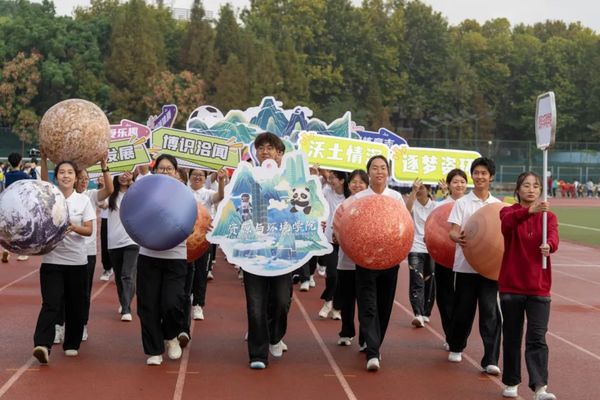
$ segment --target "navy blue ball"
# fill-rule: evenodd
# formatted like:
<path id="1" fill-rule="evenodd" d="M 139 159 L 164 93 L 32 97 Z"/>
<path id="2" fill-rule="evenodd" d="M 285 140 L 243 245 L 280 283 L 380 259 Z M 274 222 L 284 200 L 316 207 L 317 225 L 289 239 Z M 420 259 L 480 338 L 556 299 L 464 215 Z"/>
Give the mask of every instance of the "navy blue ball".
<path id="1" fill-rule="evenodd" d="M 192 233 L 197 216 L 197 207 L 195 199 L 190 189 L 175 178 L 164 175 L 151 175 L 136 182 L 128 189 L 121 203 L 120 210 L 120 217 L 125 230 L 134 241 L 140 245 L 151 250 L 160 251 L 171 249 L 185 240 Z"/>

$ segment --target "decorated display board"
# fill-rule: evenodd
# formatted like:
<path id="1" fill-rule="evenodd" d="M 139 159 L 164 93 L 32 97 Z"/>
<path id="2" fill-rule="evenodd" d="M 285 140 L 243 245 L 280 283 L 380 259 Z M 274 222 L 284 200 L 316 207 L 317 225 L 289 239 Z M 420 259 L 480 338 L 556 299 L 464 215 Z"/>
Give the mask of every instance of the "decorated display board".
<path id="1" fill-rule="evenodd" d="M 236 169 L 229 184 L 225 187 L 225 197 L 220 203 L 213 223 L 214 229 L 206 237 L 212 243 L 219 244 L 230 262 L 240 266 L 247 272 L 264 276 L 277 276 L 293 271 L 308 261 L 311 257 L 327 254 L 332 251 L 332 247 L 324 235 L 321 223 L 327 221 L 329 210 L 322 193 L 321 183 L 316 176 L 310 175 L 306 155 L 298 150 L 285 154 L 279 168 L 273 160 L 266 160 L 260 168 L 243 161 Z"/>

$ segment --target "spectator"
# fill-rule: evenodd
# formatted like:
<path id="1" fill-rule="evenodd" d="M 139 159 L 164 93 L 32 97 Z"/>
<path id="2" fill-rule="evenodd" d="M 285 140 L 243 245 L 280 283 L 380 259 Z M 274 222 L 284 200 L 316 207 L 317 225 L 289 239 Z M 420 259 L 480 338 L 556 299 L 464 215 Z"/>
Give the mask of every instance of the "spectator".
<path id="1" fill-rule="evenodd" d="M 593 197 L 594 185 L 594 184 L 591 178 L 586 182 L 587 196 L 588 197 Z"/>

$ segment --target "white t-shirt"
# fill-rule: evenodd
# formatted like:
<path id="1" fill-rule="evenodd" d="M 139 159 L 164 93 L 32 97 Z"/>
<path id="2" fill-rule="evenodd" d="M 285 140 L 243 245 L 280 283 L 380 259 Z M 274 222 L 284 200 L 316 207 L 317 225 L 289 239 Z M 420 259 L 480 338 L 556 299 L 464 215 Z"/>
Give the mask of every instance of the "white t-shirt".
<path id="1" fill-rule="evenodd" d="M 86 249 L 88 256 L 95 256 L 97 253 L 97 222 L 94 218 L 92 225 L 92 232 L 91 236 L 85 237 Z M 98 189 L 89 189 L 81 193 L 88 197 L 92 206 L 94 209 L 94 213 L 96 216 L 96 208 L 98 201 Z"/>
<path id="2" fill-rule="evenodd" d="M 398 192 L 387 187 L 386 187 L 382 193 L 380 194 L 399 200 L 405 206 L 405 202 L 403 196 Z M 371 187 L 370 187 L 365 190 L 361 191 L 354 195 L 355 199 L 359 199 L 366 196 L 376 194 L 372 189 Z"/>
<path id="3" fill-rule="evenodd" d="M 336 208 L 346 199 L 343 193 L 339 194 L 332 190 L 325 191 L 324 189 L 323 193 L 326 200 L 329 206 L 329 214 L 324 233 L 328 241 L 331 243 L 333 242 L 332 236 L 333 232 L 333 220 Z"/>
<path id="4" fill-rule="evenodd" d="M 471 191 L 470 193 L 455 201 L 454 205 L 448 219 L 448 222 L 460 226 L 462 230 L 470 217 L 478 210 L 488 204 L 501 202 L 490 193 L 487 199 L 484 201 L 480 199 Z M 462 248 L 459 244 L 456 244 L 456 249 L 453 269 L 455 272 L 468 273 L 477 273 L 468 263 L 464 255 Z"/>
<path id="5" fill-rule="evenodd" d="M 136 178 L 136 181 L 148 176 L 151 176 L 152 174 L 153 173 L 149 172 L 145 174 L 138 174 Z"/>
<path id="6" fill-rule="evenodd" d="M 65 265 L 87 265 L 87 258 L 86 237 L 73 232 L 69 232 L 53 251 L 43 256 L 42 263 Z M 71 225 L 82 226 L 84 222 L 96 220 L 96 212 L 89 199 L 86 195 L 74 192 L 66 199 L 70 221 Z"/>
<path id="7" fill-rule="evenodd" d="M 425 229 L 425 222 L 430 213 L 435 209 L 436 205 L 430 198 L 424 206 L 416 199 L 413 204 L 412 213 L 414 224 L 414 240 L 410 252 L 427 253 L 427 249 L 424 241 Z"/>
<path id="8" fill-rule="evenodd" d="M 104 201 L 97 203 L 97 207 L 98 206 L 102 205 L 106 207 L 104 208 L 100 208 L 100 215 L 101 219 L 107 219 L 108 217 L 108 199 L 105 199 Z"/>
<path id="9" fill-rule="evenodd" d="M 187 259 L 187 252 L 186 241 L 184 240 L 183 242 L 173 248 L 162 251 L 157 251 L 153 250 L 140 246 L 139 254 L 144 255 L 150 257 L 161 259 Z"/>
<path id="10" fill-rule="evenodd" d="M 354 270 L 356 269 L 356 265 L 344 252 L 341 247 L 340 247 L 338 251 L 338 260 L 337 269 L 340 270 Z"/>
<path id="11" fill-rule="evenodd" d="M 217 191 L 203 187 L 197 190 L 193 190 L 190 186 L 190 188 L 195 198 L 196 202 L 200 203 L 210 212 L 214 205 L 213 198 Z"/>
<path id="12" fill-rule="evenodd" d="M 116 208 L 117 209 L 108 211 L 107 226 L 107 249 L 117 249 L 132 245 L 137 245 L 130 237 L 125 230 L 121 222 L 119 210 L 122 200 L 126 192 L 119 192 L 115 200 Z"/>

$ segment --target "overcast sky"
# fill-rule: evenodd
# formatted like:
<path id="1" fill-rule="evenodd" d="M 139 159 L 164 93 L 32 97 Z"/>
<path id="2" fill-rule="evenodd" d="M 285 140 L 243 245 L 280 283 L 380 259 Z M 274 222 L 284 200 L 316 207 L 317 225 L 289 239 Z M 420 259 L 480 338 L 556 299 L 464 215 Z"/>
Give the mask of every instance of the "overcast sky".
<path id="1" fill-rule="evenodd" d="M 531 24 L 549 19 L 558 19 L 568 22 L 580 21 L 584 25 L 600 33 L 600 1 L 596 0 L 422 0 L 445 16 L 452 25 L 456 25 L 465 19 L 475 19 L 481 22 L 494 18 L 505 17 L 513 24 L 522 23 Z M 59 15 L 70 15 L 74 7 L 81 5 L 89 5 L 90 0 L 54 0 Z M 229 2 L 236 8 L 241 8 L 249 5 L 249 0 L 203 0 L 205 9 L 216 12 L 222 4 Z M 190 8 L 193 0 L 164 0 L 164 4 L 182 8 Z M 360 0 L 351 0 L 356 4 L 360 4 Z"/>

